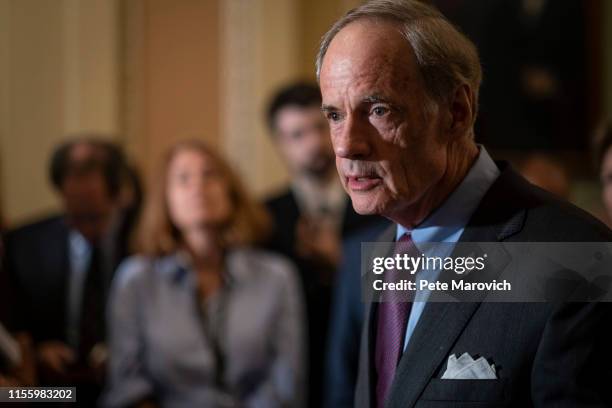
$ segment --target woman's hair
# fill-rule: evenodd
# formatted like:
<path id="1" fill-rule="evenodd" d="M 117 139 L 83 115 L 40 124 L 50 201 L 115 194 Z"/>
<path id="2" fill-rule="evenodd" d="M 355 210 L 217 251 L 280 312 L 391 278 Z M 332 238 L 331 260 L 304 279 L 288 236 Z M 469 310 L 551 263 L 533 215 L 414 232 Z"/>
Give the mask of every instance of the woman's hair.
<path id="1" fill-rule="evenodd" d="M 215 166 L 228 186 L 231 202 L 233 206 L 231 218 L 225 225 L 221 232 L 223 245 L 227 247 L 253 244 L 263 239 L 269 230 L 269 217 L 265 209 L 248 195 L 239 178 L 227 162 L 209 146 L 198 140 L 188 140 L 177 143 L 169 149 L 159 169 L 159 175 L 153 179 L 150 192 L 145 201 L 145 205 L 139 229 L 137 246 L 139 252 L 152 256 L 161 256 L 169 254 L 177 250 L 182 243 L 181 233 L 171 220 L 168 208 L 167 198 L 167 189 L 168 171 L 171 163 L 177 154 L 183 151 L 195 151 L 212 160 Z"/>

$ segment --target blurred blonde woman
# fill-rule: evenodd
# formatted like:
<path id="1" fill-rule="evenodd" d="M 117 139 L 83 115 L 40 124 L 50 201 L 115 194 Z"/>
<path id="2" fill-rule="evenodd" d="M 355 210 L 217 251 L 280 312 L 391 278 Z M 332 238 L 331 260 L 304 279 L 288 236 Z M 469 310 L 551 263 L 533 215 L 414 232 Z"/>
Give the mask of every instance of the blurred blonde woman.
<path id="1" fill-rule="evenodd" d="M 168 153 L 161 167 L 161 174 L 145 208 L 141 229 L 142 255 L 128 260 L 120 267 L 114 283 L 109 305 L 109 338 L 110 348 L 109 385 L 101 402 L 110 407 L 143 406 L 184 407 L 300 407 L 303 399 L 303 309 L 296 274 L 289 261 L 251 247 L 266 229 L 267 215 L 247 195 L 235 173 L 219 155 L 198 140 L 176 144 Z"/>

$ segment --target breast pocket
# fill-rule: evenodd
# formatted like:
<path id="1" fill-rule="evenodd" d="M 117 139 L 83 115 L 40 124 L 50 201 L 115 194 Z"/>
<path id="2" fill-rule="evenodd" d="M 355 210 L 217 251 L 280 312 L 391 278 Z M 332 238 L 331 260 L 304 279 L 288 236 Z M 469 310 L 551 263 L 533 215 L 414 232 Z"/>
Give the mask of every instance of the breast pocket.
<path id="1" fill-rule="evenodd" d="M 426 387 L 420 399 L 424 401 L 443 401 L 492 403 L 490 404 L 484 404 L 481 406 L 496 406 L 496 403 L 503 403 L 506 398 L 506 379 L 461 380 L 432 379 Z"/>

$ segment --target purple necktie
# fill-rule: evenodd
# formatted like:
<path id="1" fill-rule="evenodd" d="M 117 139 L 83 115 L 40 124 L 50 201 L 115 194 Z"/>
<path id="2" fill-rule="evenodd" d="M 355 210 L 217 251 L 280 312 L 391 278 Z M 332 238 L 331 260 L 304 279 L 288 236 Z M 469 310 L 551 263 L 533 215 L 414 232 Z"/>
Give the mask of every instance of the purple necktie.
<path id="1" fill-rule="evenodd" d="M 376 389 L 376 408 L 382 408 L 389 391 L 403 348 L 405 333 L 412 302 L 402 301 L 395 299 L 387 299 L 387 301 L 381 301 L 378 305 L 377 328 L 375 350 L 375 365 L 377 374 Z M 413 241 L 410 234 L 403 234 L 396 244 L 394 254 L 406 254 L 410 256 L 419 256 L 418 250 Z M 409 274 L 405 271 L 390 270 L 386 272 L 386 282 L 398 282 L 404 274 Z"/>

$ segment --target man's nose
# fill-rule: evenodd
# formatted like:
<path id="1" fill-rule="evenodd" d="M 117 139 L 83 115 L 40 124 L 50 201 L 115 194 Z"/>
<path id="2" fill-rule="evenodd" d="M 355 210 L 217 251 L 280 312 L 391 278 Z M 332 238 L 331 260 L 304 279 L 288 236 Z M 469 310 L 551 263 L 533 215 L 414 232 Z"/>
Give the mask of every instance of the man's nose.
<path id="1" fill-rule="evenodd" d="M 362 126 L 358 121 L 353 118 L 347 118 L 342 127 L 332 132 L 332 141 L 335 153 L 338 157 L 356 160 L 357 159 L 365 159 L 371 154 L 371 147 L 368 141 L 368 136 L 367 129 Z"/>

